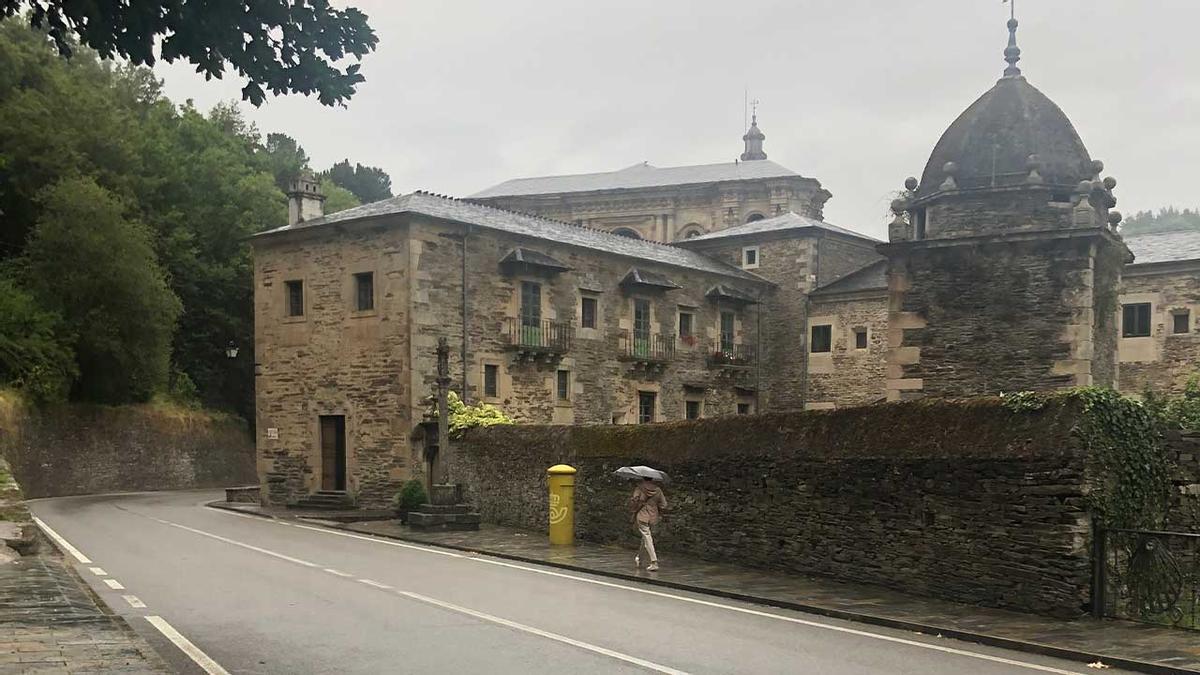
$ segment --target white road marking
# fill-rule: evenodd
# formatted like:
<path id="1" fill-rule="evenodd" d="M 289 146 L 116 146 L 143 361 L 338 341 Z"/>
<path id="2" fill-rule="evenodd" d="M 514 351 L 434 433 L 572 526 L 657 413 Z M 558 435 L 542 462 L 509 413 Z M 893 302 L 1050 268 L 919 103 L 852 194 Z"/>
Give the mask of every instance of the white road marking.
<path id="1" fill-rule="evenodd" d="M 89 569 L 94 575 L 99 576 L 107 576 L 107 572 L 103 568 L 99 567 L 90 567 Z"/>
<path id="2" fill-rule="evenodd" d="M 133 608 L 137 609 L 141 609 L 146 608 L 146 604 L 134 595 L 122 595 L 123 599 Z"/>
<path id="3" fill-rule="evenodd" d="M 354 575 L 330 568 L 324 568 L 323 571 L 340 577 L 349 578 L 354 576 Z"/>
<path id="4" fill-rule="evenodd" d="M 210 675 L 230 675 L 225 669 L 181 634 L 165 620 L 158 616 L 145 616 L 146 620 L 182 651 L 203 670 Z"/>
<path id="5" fill-rule="evenodd" d="M 384 584 L 368 579 L 358 579 L 357 581 L 366 585 L 381 589 L 390 590 L 394 587 Z"/>
<path id="6" fill-rule="evenodd" d="M 89 565 L 93 562 L 40 519 L 36 516 L 32 516 L 33 521 L 59 546 L 75 558 L 81 564 Z"/>
<path id="7" fill-rule="evenodd" d="M 467 555 L 384 539 L 315 527 L 296 525 L 295 527 L 331 535 L 359 539 L 389 546 L 409 549 L 525 571 L 559 578 L 710 607 L 817 628 L 974 658 L 1060 675 L 1082 675 L 1077 672 L 985 654 L 865 631 L 710 601 L 595 579 L 544 569 L 534 568 L 494 559 Z"/>
<path id="8" fill-rule="evenodd" d="M 274 557 L 307 567 L 314 568 L 321 568 L 321 566 L 314 563 L 296 558 L 231 539 L 218 535 L 194 528 L 164 520 L 152 518 L 158 522 L 203 536 L 227 543 L 270 556 Z"/>
<path id="9" fill-rule="evenodd" d="M 688 675 L 685 671 L 678 670 L 616 651 L 516 622 L 412 592 L 396 591 L 399 595 L 489 622 L 569 645 L 642 667 L 653 671 L 670 675 Z"/>
<path id="10" fill-rule="evenodd" d="M 103 579 L 103 582 L 110 588 L 114 590 L 124 590 L 125 588 L 120 582 L 114 579 L 108 578 L 110 579 Z"/>

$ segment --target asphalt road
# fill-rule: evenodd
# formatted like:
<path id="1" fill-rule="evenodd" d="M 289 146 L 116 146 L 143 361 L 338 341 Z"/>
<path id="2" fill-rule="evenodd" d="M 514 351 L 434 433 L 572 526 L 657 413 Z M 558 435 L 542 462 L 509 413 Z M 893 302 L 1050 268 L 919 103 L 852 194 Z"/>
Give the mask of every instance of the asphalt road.
<path id="1" fill-rule="evenodd" d="M 220 493 L 191 491 L 38 500 L 30 504 L 35 515 L 91 562 L 75 565 L 98 593 L 182 673 L 214 673 L 498 673 L 572 672 L 915 674 L 1096 673 L 1081 664 L 635 584 L 367 537 L 303 524 L 290 524 L 205 508 Z"/>

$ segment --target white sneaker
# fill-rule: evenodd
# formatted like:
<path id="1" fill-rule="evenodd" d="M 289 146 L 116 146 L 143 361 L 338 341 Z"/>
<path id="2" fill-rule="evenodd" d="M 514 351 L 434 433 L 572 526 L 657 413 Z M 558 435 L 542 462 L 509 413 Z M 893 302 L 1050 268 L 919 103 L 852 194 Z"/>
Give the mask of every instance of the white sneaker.
<path id="1" fill-rule="evenodd" d="M 649 566 L 645 569 L 648 571 L 654 572 L 659 570 L 659 566 L 657 562 L 651 562 Z"/>

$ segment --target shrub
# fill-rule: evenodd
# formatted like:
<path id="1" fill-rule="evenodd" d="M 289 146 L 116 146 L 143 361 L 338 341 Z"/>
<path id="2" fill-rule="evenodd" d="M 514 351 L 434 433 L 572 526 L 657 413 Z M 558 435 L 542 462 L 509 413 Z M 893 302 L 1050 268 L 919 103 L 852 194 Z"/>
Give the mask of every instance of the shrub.
<path id="1" fill-rule="evenodd" d="M 416 509 L 428 501 L 427 494 L 421 481 L 414 479 L 406 482 L 393 500 L 397 511 L 406 512 Z"/>
<path id="2" fill-rule="evenodd" d="M 1163 395 L 1151 390 L 1145 392 L 1144 397 L 1147 407 L 1162 426 L 1171 429 L 1181 429 L 1196 430 L 1200 429 L 1200 372 L 1189 377 L 1182 394 L 1175 396 Z"/>

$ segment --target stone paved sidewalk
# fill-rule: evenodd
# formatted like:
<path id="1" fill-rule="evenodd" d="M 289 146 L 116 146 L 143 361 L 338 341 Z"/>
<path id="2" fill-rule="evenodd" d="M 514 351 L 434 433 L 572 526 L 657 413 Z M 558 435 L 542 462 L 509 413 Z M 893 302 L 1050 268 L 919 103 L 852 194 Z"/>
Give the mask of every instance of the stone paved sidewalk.
<path id="1" fill-rule="evenodd" d="M 414 532 L 392 520 L 339 525 L 354 531 L 501 556 L 627 579 L 634 579 L 685 590 L 698 591 L 831 616 L 952 637 L 1043 654 L 1091 661 L 1097 658 L 1109 665 L 1148 672 L 1200 672 L 1200 633 L 1121 621 L 1089 619 L 1063 620 L 912 596 L 878 587 L 752 569 L 661 553 L 662 570 L 654 573 L 634 569 L 632 551 L 620 547 L 583 543 L 571 548 L 551 547 L 543 534 L 491 526 L 476 532 Z"/>
<path id="2" fill-rule="evenodd" d="M 21 673 L 164 673 L 169 671 L 152 649 L 119 618 L 103 610 L 95 598 L 52 547 L 45 545 L 42 552 L 0 567 L 0 674 Z"/>

